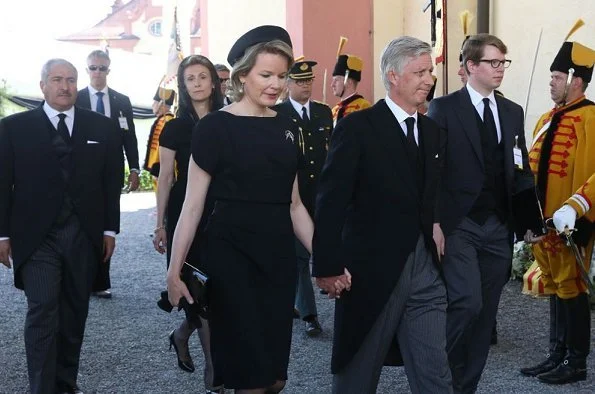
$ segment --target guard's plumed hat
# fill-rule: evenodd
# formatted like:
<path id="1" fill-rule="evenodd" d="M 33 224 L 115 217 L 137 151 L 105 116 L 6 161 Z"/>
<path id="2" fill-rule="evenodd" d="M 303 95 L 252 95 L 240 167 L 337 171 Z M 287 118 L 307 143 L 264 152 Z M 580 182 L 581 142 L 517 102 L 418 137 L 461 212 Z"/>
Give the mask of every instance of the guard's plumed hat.
<path id="1" fill-rule="evenodd" d="M 550 71 L 557 71 L 568 74 L 570 69 L 574 69 L 574 75 L 582 78 L 585 82 L 589 83 L 592 78 L 595 59 L 595 51 L 577 42 L 573 42 L 565 41 L 555 58 L 550 68 Z"/>
<path id="2" fill-rule="evenodd" d="M 281 27 L 272 25 L 264 25 L 255 28 L 242 35 L 233 45 L 227 57 L 228 63 L 233 67 L 236 62 L 243 57 L 247 49 L 259 43 L 279 40 L 292 47 L 291 39 L 287 31 Z"/>
<path id="3" fill-rule="evenodd" d="M 164 101 L 165 105 L 172 106 L 175 98 L 175 91 L 171 89 L 167 89 L 165 88 L 159 87 L 156 92 L 154 96 L 154 101 Z"/>
<path id="4" fill-rule="evenodd" d="M 344 75 L 348 72 L 348 77 L 357 81 L 361 81 L 361 73 L 363 66 L 363 60 L 359 57 L 353 55 L 343 54 L 338 56 L 336 64 L 333 71 L 333 76 Z"/>

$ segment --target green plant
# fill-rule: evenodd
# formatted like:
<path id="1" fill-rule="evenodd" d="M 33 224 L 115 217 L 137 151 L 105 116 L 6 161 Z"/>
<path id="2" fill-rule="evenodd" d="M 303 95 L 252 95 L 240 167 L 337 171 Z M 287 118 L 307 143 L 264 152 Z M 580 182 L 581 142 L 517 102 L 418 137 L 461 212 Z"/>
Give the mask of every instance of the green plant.
<path id="1" fill-rule="evenodd" d="M 139 189 L 136 191 L 152 191 L 153 189 L 153 184 L 152 175 L 148 172 L 144 170 L 141 170 L 139 178 L 140 184 Z M 128 168 L 129 167 L 125 167 L 124 180 L 124 185 L 128 185 L 128 177 L 130 172 Z"/>
<path id="2" fill-rule="evenodd" d="M 515 244 L 513 250 L 513 254 L 511 275 L 511 279 L 522 280 L 523 276 L 527 270 L 535 260 L 532 251 L 531 245 L 521 241 Z"/>

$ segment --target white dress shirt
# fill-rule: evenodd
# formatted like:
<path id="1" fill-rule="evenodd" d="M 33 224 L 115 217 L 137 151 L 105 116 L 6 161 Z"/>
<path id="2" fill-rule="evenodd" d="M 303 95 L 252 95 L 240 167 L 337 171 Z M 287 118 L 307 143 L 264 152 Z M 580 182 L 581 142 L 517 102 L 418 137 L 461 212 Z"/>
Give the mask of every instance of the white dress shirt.
<path id="1" fill-rule="evenodd" d="M 46 102 L 43 103 L 43 109 L 52 124 L 56 130 L 58 125 L 59 119 L 58 115 L 62 113 L 66 115 L 65 120 L 66 125 L 68 129 L 70 136 L 72 137 L 73 128 L 74 122 L 74 115 L 75 113 L 74 106 L 69 109 L 65 111 L 61 112 L 53 108 Z"/>
<path id="2" fill-rule="evenodd" d="M 416 143 L 419 145 L 418 119 L 417 115 L 417 111 L 411 116 L 389 98 L 388 94 L 385 98 L 385 102 L 397 120 L 401 128 L 403 133 L 407 136 L 407 127 L 405 121 L 407 118 L 412 117 L 415 119 L 414 128 L 414 135 Z"/>
<path id="3" fill-rule="evenodd" d="M 108 87 L 106 86 L 100 91 L 104 93 L 102 100 L 104 104 L 105 116 L 111 117 L 111 111 L 109 98 L 108 93 Z M 98 96 L 95 94 L 99 91 L 89 85 L 88 88 L 89 93 L 91 106 L 92 111 L 97 112 Z"/>
<path id="4" fill-rule="evenodd" d="M 483 122 L 484 105 L 483 100 L 485 97 L 478 93 L 468 82 L 466 86 L 469 93 L 471 101 Z M 492 111 L 496 127 L 498 139 L 498 142 L 500 142 L 502 137 L 497 104 L 495 98 L 494 90 L 487 97 L 490 101 L 490 108 Z"/>
<path id="5" fill-rule="evenodd" d="M 292 105 L 298 114 L 303 118 L 303 109 L 301 108 L 306 108 L 306 112 L 307 114 L 309 119 L 311 119 L 310 110 L 310 102 L 309 100 L 303 105 L 294 100 L 290 97 L 289 96 L 289 100 Z"/>

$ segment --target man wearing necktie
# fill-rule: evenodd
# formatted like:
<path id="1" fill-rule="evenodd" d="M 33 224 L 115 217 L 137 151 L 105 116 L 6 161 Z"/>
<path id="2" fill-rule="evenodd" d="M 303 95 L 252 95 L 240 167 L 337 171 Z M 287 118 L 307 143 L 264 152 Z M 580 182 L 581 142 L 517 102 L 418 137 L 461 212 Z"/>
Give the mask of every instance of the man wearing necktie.
<path id="1" fill-rule="evenodd" d="M 416 111 L 424 101 L 433 84 L 432 73 L 433 68 L 430 45 L 418 39 L 404 36 L 393 40 L 383 50 L 380 61 L 381 76 L 386 90 L 386 97 L 370 108 L 352 113 L 338 122 L 334 130 L 327 159 L 320 176 L 316 205 L 313 247 L 313 274 L 319 286 L 338 299 L 335 304 L 334 338 L 331 368 L 333 375 L 333 393 L 375 393 L 383 365 L 404 365 L 412 393 L 452 393 L 451 380 L 446 351 L 446 318 L 447 298 L 445 285 L 441 277 L 439 257 L 444 246 L 435 209 L 444 138 L 435 122 Z"/>
<path id="2" fill-rule="evenodd" d="M 448 137 L 445 161 L 438 204 L 442 230 L 446 238 L 443 266 L 449 297 L 447 328 L 447 346 L 455 393 L 472 393 L 476 391 L 486 361 L 502 288 L 509 279 L 512 260 L 512 196 L 521 185 L 533 185 L 525 143 L 522 107 L 493 92 L 499 87 L 510 61 L 505 58 L 508 49 L 499 38 L 488 34 L 478 34 L 467 39 L 462 49 L 462 63 L 468 78 L 467 83 L 462 89 L 444 97 L 436 98 L 430 102 L 428 116 L 438 123 Z"/>
<path id="3" fill-rule="evenodd" d="M 128 179 L 129 190 L 134 191 L 138 189 L 140 168 L 139 163 L 139 156 L 131 103 L 129 98 L 107 86 L 107 76 L 110 71 L 111 60 L 106 52 L 99 50 L 94 50 L 87 56 L 87 72 L 90 78 L 89 86 L 79 91 L 76 103 L 78 107 L 85 108 L 107 116 L 118 126 L 121 133 L 121 144 L 124 149 L 130 172 Z M 107 261 L 100 269 L 93 287 L 94 295 L 101 298 L 111 298 L 112 294 L 109 290 L 111 288 L 110 269 L 111 261 Z"/>
<path id="4" fill-rule="evenodd" d="M 288 79 L 288 99 L 284 102 L 277 105 L 273 109 L 292 118 L 299 126 L 301 131 L 300 144 L 304 157 L 304 166 L 298 172 L 298 184 L 302 200 L 311 217 L 314 217 L 316 192 L 319 176 L 326 157 L 327 149 L 333 124 L 331 109 L 325 104 L 311 100 L 314 77 L 313 67 L 318 63 L 311 61 L 296 61 L 289 72 Z M 315 336 L 321 333 L 322 329 L 318 321 L 317 312 L 310 272 L 309 254 L 303 245 L 296 238 L 296 251 L 298 262 L 298 276 L 296 294 L 295 307 L 298 311 L 301 319 L 305 321 L 306 335 Z"/>
<path id="5" fill-rule="evenodd" d="M 38 108 L 10 116 L 0 120 L 0 263 L 13 268 L 16 287 L 25 291 L 28 306 L 24 337 L 31 393 L 79 393 L 76 382 L 92 283 L 101 261 L 109 259 L 115 249 L 115 236 L 119 229 L 119 201 L 123 168 L 123 159 L 118 130 L 108 118 L 74 106 L 76 95 L 77 72 L 72 64 L 62 59 L 51 59 L 43 66 L 40 85 L 46 102 Z"/>

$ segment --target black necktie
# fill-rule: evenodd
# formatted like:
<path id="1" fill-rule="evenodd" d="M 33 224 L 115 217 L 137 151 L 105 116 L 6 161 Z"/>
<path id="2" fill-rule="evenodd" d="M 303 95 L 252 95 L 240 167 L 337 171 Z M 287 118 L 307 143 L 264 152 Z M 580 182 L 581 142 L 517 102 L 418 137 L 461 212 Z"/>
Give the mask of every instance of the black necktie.
<path id="1" fill-rule="evenodd" d="M 415 154 L 414 158 L 417 159 L 417 156 L 418 146 L 415 139 L 414 128 L 415 123 L 415 119 L 413 117 L 409 117 L 405 119 L 405 121 L 407 129 L 407 139 L 411 152 Z"/>
<path id="2" fill-rule="evenodd" d="M 304 105 L 302 108 L 302 118 L 304 122 L 309 122 L 309 119 L 306 107 Z"/>
<path id="3" fill-rule="evenodd" d="M 489 136 L 496 145 L 498 144 L 498 139 L 497 130 L 494 118 L 493 113 L 490 107 L 490 102 L 489 98 L 483 98 L 484 107 L 483 116 L 483 121 Z"/>
<path id="4" fill-rule="evenodd" d="M 58 113 L 59 121 L 57 127 L 58 134 L 61 136 L 65 143 L 70 144 L 71 140 L 71 137 L 67 126 L 65 122 L 66 114 L 62 113 L 60 113 L 59 115 Z"/>
<path id="5" fill-rule="evenodd" d="M 104 92 L 97 92 L 96 94 L 98 99 L 96 108 L 96 112 L 105 115 L 105 109 L 103 101 Z"/>

